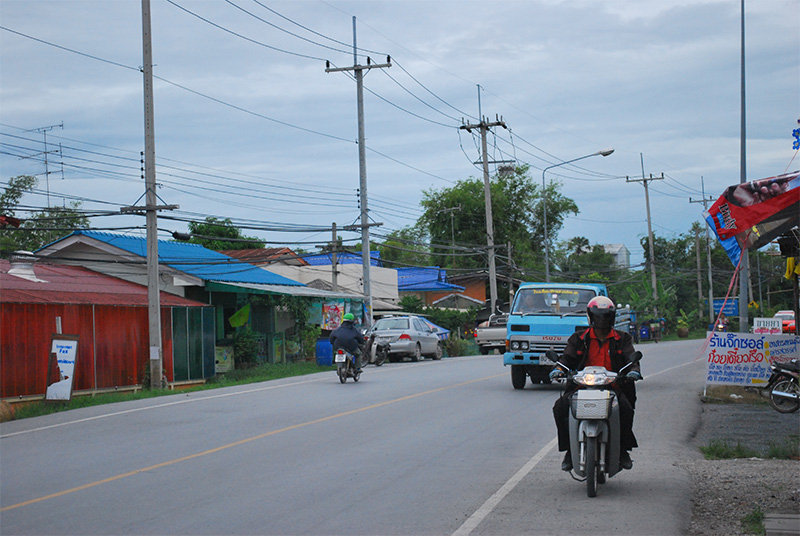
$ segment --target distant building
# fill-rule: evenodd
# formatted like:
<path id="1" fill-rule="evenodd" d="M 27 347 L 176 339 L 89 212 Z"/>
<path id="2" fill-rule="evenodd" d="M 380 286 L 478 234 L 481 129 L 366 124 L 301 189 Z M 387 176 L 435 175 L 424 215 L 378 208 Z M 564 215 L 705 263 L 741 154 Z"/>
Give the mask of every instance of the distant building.
<path id="1" fill-rule="evenodd" d="M 630 268 L 630 252 L 624 244 L 605 244 L 604 246 L 605 252 L 613 256 L 615 265 L 618 267 L 628 269 Z"/>

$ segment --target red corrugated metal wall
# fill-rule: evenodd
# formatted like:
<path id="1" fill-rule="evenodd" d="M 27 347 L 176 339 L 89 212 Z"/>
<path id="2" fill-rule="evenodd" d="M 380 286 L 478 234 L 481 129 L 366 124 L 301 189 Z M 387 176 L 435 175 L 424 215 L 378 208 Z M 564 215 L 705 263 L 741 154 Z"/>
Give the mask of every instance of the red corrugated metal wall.
<path id="1" fill-rule="evenodd" d="M 73 389 L 78 390 L 111 388 L 140 384 L 149 359 L 149 345 L 147 308 L 106 306 L 47 304 L 24 304 L 2 303 L 0 307 L 0 398 L 34 395 L 43 395 L 46 389 L 46 375 L 52 335 L 56 332 L 56 318 L 61 317 L 62 333 L 80 336 Z M 162 308 L 162 343 L 164 359 L 164 369 L 169 380 L 173 378 L 171 312 L 169 308 Z"/>

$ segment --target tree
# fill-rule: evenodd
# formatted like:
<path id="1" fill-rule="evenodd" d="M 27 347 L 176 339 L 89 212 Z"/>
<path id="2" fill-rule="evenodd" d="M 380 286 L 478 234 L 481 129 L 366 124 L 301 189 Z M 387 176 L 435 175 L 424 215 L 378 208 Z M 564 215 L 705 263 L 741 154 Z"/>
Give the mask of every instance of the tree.
<path id="1" fill-rule="evenodd" d="M 579 235 L 561 243 L 554 253 L 553 258 L 555 264 L 559 269 L 559 279 L 576 282 L 600 282 L 607 283 L 619 280 L 628 270 L 616 267 L 613 255 L 607 253 L 602 245 L 590 245 L 588 239 Z"/>
<path id="2" fill-rule="evenodd" d="M 428 240 L 424 230 L 418 226 L 407 226 L 395 231 L 391 232 L 383 242 L 375 244 L 376 249 L 380 252 L 382 261 L 391 267 L 395 267 L 429 265 L 433 263 L 427 245 Z"/>
<path id="3" fill-rule="evenodd" d="M 234 226 L 230 218 L 220 219 L 213 217 L 207 217 L 204 222 L 191 222 L 187 225 L 192 236 L 189 240 L 179 240 L 201 245 L 209 249 L 218 250 L 254 249 L 265 248 L 265 243 L 257 238 L 244 236 L 239 228 Z"/>
<path id="4" fill-rule="evenodd" d="M 543 242 L 544 238 L 542 192 L 529 175 L 529 166 L 518 166 L 512 174 L 498 174 L 491 179 L 490 184 L 493 218 L 494 242 L 499 250 L 508 242 L 512 244 L 514 265 L 531 268 L 543 265 Z M 473 250 L 473 256 L 456 256 L 459 268 L 483 268 L 487 267 L 484 180 L 472 178 L 458 182 L 454 187 L 441 190 L 428 190 L 424 192 L 421 204 L 425 211 L 417 224 L 425 229 L 433 244 L 462 246 Z M 548 236 L 555 238 L 567 214 L 578 214 L 578 208 L 573 200 L 565 197 L 560 192 L 561 184 L 554 180 L 547 188 Z M 446 249 L 438 249 L 433 252 L 433 261 L 440 266 L 452 266 L 452 261 Z"/>
<path id="5" fill-rule="evenodd" d="M 21 221 L 18 228 L 7 228 L 0 231 L 0 255 L 6 257 L 17 250 L 34 251 L 51 242 L 61 236 L 77 229 L 85 229 L 89 227 L 89 219 L 80 213 L 81 203 L 77 201 L 72 201 L 68 207 L 49 207 L 37 212 L 33 212 L 28 218 L 20 218 L 15 214 L 22 196 L 35 188 L 37 181 L 35 177 L 24 175 L 10 178 L 8 185 L 0 196 L 0 216 L 12 216 Z"/>

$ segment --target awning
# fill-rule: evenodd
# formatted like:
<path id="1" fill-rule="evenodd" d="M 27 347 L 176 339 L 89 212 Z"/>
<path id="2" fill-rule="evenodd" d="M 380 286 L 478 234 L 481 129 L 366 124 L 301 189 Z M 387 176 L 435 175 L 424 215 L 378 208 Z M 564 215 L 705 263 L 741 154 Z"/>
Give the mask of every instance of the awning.
<path id="1" fill-rule="evenodd" d="M 236 292 L 245 289 L 255 293 L 270 294 L 275 294 L 328 299 L 348 299 L 356 301 L 363 301 L 364 296 L 359 294 L 318 289 L 306 286 L 300 286 L 278 285 L 255 283 L 221 282 L 219 281 L 206 281 L 205 289 L 209 291 Z"/>

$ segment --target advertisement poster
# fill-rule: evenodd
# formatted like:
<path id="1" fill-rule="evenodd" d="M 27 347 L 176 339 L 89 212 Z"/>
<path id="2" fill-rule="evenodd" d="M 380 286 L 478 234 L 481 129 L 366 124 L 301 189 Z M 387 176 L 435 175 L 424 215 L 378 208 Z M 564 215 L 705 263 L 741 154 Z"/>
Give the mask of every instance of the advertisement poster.
<path id="1" fill-rule="evenodd" d="M 755 386 L 765 383 L 770 375 L 769 364 L 773 362 L 784 362 L 798 357 L 798 338 L 791 335 L 724 333 L 715 332 L 711 336 L 706 354 L 707 366 L 706 384 L 721 384 L 745 386 Z"/>
<path id="2" fill-rule="evenodd" d="M 66 335 L 54 335 L 52 339 L 51 354 L 49 358 L 49 362 L 45 400 L 50 401 L 67 401 L 71 400 L 74 373 L 77 354 L 78 336 Z"/>
<path id="3" fill-rule="evenodd" d="M 734 266 L 738 265 L 742 249 L 757 249 L 764 245 L 796 225 L 798 211 L 800 207 L 800 172 L 795 171 L 783 175 L 730 186 L 716 202 L 704 213 L 707 223 L 715 233 Z"/>
<path id="4" fill-rule="evenodd" d="M 322 329 L 327 330 L 332 330 L 339 326 L 341 322 L 342 316 L 344 314 L 343 307 L 343 303 L 337 302 L 329 302 L 323 304 L 323 308 Z"/>

